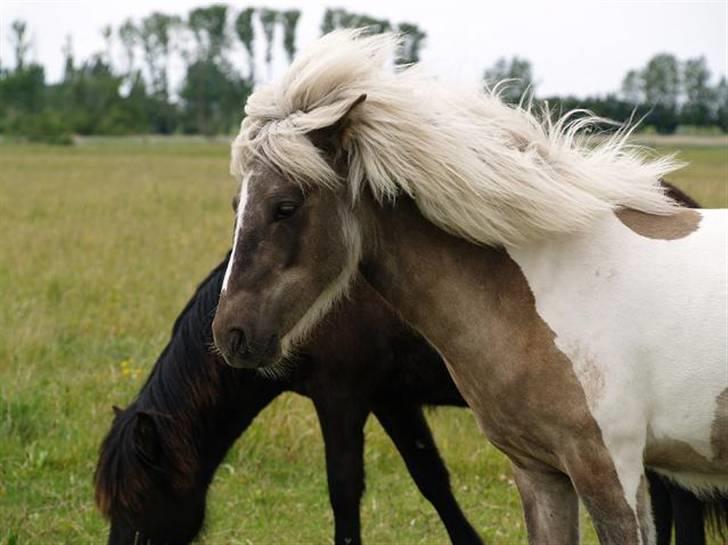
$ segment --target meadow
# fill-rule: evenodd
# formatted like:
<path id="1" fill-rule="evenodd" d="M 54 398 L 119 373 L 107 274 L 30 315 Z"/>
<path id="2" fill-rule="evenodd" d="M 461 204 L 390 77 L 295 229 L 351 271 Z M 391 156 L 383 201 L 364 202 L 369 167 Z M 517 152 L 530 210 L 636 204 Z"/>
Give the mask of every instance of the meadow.
<path id="1" fill-rule="evenodd" d="M 229 202 L 236 186 L 228 174 L 228 142 L 178 139 L 98 139 L 67 148 L 0 143 L 0 529 L 0 545 L 102 543 L 107 524 L 94 508 L 92 481 L 98 446 L 112 419 L 111 404 L 126 405 L 136 393 L 167 340 L 173 321 L 199 282 L 229 248 L 233 217 Z M 207 527 L 200 544 L 257 544 L 330 543 L 333 526 L 325 480 L 322 442 L 313 408 L 308 400 L 289 394 L 280 398 L 264 412 L 230 452 L 211 489 Z M 451 472 L 454 492 L 473 524 L 491 544 L 526 543 L 519 502 L 507 460 L 484 440 L 468 410 L 439 409 L 427 411 L 434 435 Z M 424 544 L 448 542 L 435 511 L 417 492 L 399 456 L 373 418 L 366 427 L 367 492 L 362 505 L 363 537 L 368 544 Z M 724 138 L 707 143 L 659 141 L 660 152 L 677 152 L 689 165 L 670 179 L 707 207 L 728 206 L 728 142 Z M 583 543 L 597 543 L 588 528 Z"/>

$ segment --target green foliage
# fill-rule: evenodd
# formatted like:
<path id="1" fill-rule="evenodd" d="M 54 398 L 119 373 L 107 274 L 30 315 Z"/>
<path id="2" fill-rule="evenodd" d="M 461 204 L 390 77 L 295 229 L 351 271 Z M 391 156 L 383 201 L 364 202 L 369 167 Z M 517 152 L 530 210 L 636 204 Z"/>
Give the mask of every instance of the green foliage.
<path id="1" fill-rule="evenodd" d="M 255 36 L 253 22 L 253 16 L 255 12 L 255 8 L 246 8 L 241 11 L 235 21 L 235 30 L 247 53 L 248 57 L 248 82 L 255 82 L 255 66 L 254 43 Z"/>
<path id="2" fill-rule="evenodd" d="M 27 26 L 26 23 L 20 20 L 12 21 L 11 27 L 12 31 L 11 38 L 15 55 L 15 64 L 16 68 L 22 70 L 25 65 L 25 60 L 27 53 L 30 48 L 30 44 L 26 37 Z"/>
<path id="3" fill-rule="evenodd" d="M 499 84 L 500 97 L 505 101 L 511 104 L 518 104 L 524 97 L 527 98 L 527 93 L 535 93 L 535 83 L 533 77 L 533 71 L 530 61 L 516 56 L 510 59 L 500 57 L 491 68 L 486 69 L 483 78 L 488 87 L 493 88 Z"/>
<path id="4" fill-rule="evenodd" d="M 245 101 L 251 89 L 247 82 L 238 78 L 229 70 L 211 60 L 199 60 L 188 67 L 187 73 L 180 94 L 183 104 L 182 116 L 183 120 L 183 132 L 188 133 L 197 133 L 208 135 L 230 133 L 239 123 Z"/>
<path id="5" fill-rule="evenodd" d="M 224 61 L 224 54 L 230 43 L 226 23 L 228 6 L 223 4 L 216 4 L 201 8 L 192 9 L 188 18 L 188 26 L 193 33 L 197 44 L 197 60 L 205 60 L 219 63 Z"/>
<path id="6" fill-rule="evenodd" d="M 396 60 L 397 64 L 412 64 L 420 61 L 420 51 L 427 34 L 414 23 L 403 22 L 398 24 L 397 29 L 402 38 L 402 45 Z"/>
<path id="7" fill-rule="evenodd" d="M 719 126 L 724 133 L 728 133 L 728 83 L 725 76 L 723 76 L 720 81 L 715 90 L 714 96 L 715 98 L 715 117 L 717 125 Z"/>
<path id="8" fill-rule="evenodd" d="M 551 113 L 554 117 L 562 115 L 569 111 L 583 109 L 594 113 L 604 118 L 624 124 L 632 119 L 638 119 L 647 113 L 646 109 L 636 108 L 634 104 L 621 99 L 615 94 L 608 94 L 604 97 L 596 96 L 582 98 L 573 96 L 562 97 L 556 96 L 541 98 L 536 101 L 537 105 L 541 103 L 548 103 Z M 606 131 L 615 129 L 614 124 L 605 124 L 600 128 Z"/>
<path id="9" fill-rule="evenodd" d="M 69 145 L 73 143 L 72 137 L 66 121 L 61 115 L 56 112 L 46 110 L 42 112 L 11 118 L 5 128 L 5 132 L 9 135 L 23 139 L 32 142 L 39 142 L 58 145 Z"/>
<path id="10" fill-rule="evenodd" d="M 48 102 L 49 88 L 45 85 L 44 68 L 36 64 L 22 66 L 11 72 L 0 72 L 0 131 L 12 137 L 23 139 L 34 142 L 44 142 L 56 144 L 72 144 L 70 129 L 61 114 L 48 109 Z"/>
<path id="11" fill-rule="evenodd" d="M 281 18 L 284 28 L 284 36 L 283 43 L 288 59 L 289 63 L 292 62 L 296 52 L 295 41 L 297 27 L 301 12 L 298 10 L 288 10 L 281 13 Z"/>
<path id="12" fill-rule="evenodd" d="M 168 67 L 172 46 L 172 31 L 182 23 L 178 16 L 172 16 L 157 12 L 155 12 L 142 19 L 140 26 L 135 30 L 131 28 L 125 28 L 126 38 L 129 42 L 125 47 L 132 47 L 135 41 L 133 36 L 136 36 L 141 44 L 151 81 L 151 87 L 152 93 L 165 98 L 169 96 L 168 79 Z M 127 51 L 127 56 L 131 55 L 133 49 Z"/>
<path id="13" fill-rule="evenodd" d="M 135 52 L 135 48 L 138 42 L 139 34 L 139 30 L 131 19 L 127 19 L 119 28 L 117 32 L 124 51 L 126 62 L 126 68 L 125 72 L 127 76 L 131 74 L 134 68 Z"/>
<path id="14" fill-rule="evenodd" d="M 667 109 L 676 110 L 680 91 L 680 77 L 679 64 L 676 58 L 670 54 L 663 53 L 655 56 L 649 60 L 641 75 L 644 82 L 643 88 L 646 102 L 653 105 L 660 105 Z"/>
<path id="15" fill-rule="evenodd" d="M 641 71 L 636 70 L 629 70 L 622 81 L 621 90 L 623 96 L 626 101 L 633 104 L 641 104 L 644 100 L 644 82 Z"/>
<path id="16" fill-rule="evenodd" d="M 391 30 L 392 26 L 389 20 L 375 18 L 368 15 L 350 12 L 344 9 L 327 9 L 322 20 L 321 29 L 322 34 L 326 34 L 336 29 L 345 28 L 367 28 L 368 33 L 375 34 L 382 33 Z"/>
<path id="17" fill-rule="evenodd" d="M 275 9 L 262 8 L 259 13 L 260 22 L 263 28 L 263 32 L 266 40 L 265 55 L 265 60 L 268 67 L 269 75 L 271 67 L 272 60 L 273 42 L 275 27 L 278 20 L 278 13 Z"/>
<path id="18" fill-rule="evenodd" d="M 326 34 L 336 29 L 345 28 L 365 28 L 368 34 L 377 34 L 390 31 L 394 29 L 400 34 L 402 43 L 394 62 L 401 65 L 419 62 L 420 56 L 420 51 L 427 34 L 414 23 L 402 22 L 395 26 L 387 19 L 380 19 L 364 14 L 350 12 L 344 9 L 326 9 L 320 26 L 322 34 Z"/>
<path id="19" fill-rule="evenodd" d="M 681 121 L 694 126 L 707 126 L 711 124 L 711 111 L 715 102 L 714 90 L 709 87 L 710 73 L 704 56 L 699 58 L 689 59 L 683 64 L 682 79 L 685 101 L 681 110 Z"/>
<path id="20" fill-rule="evenodd" d="M 673 55 L 663 53 L 653 56 L 641 70 L 629 70 L 622 82 L 621 93 L 626 101 L 636 107 L 649 108 L 646 114 L 645 124 L 653 126 L 658 132 L 668 134 L 675 132 L 680 124 L 700 127 L 717 126 L 726 132 L 725 125 L 721 123 L 721 92 L 720 83 L 715 87 L 710 86 L 711 75 L 704 57 L 688 59 L 682 64 Z"/>
<path id="21" fill-rule="evenodd" d="M 13 69 L 0 69 L 0 134 L 35 141 L 69 143 L 72 135 L 118 135 L 147 133 L 168 134 L 183 133 L 208 135 L 236 130 L 244 102 L 256 82 L 255 51 L 264 46 L 267 78 L 271 78 L 274 58 L 280 44 L 290 64 L 296 52 L 296 39 L 301 12 L 296 9 L 281 11 L 265 7 L 236 10 L 221 3 L 193 9 L 185 18 L 155 11 L 137 20 L 127 19 L 115 29 L 108 25 L 101 29 L 105 47 L 85 60 L 74 58 L 72 40 L 68 36 L 63 47 L 63 80 L 58 83 L 46 83 L 43 67 L 27 61 L 31 41 L 27 25 L 22 21 L 13 21 L 8 35 L 15 62 Z M 717 126 L 728 133 L 728 94 L 725 79 L 713 87 L 705 59 L 700 57 L 681 62 L 668 53 L 654 56 L 643 68 L 628 71 L 622 83 L 620 96 L 588 97 L 552 97 L 549 101 L 563 111 L 569 106 L 590 108 L 599 115 L 619 120 L 647 116 L 643 124 L 663 133 L 674 132 L 680 124 L 701 127 Z M 338 28 L 366 28 L 365 32 L 374 33 L 396 30 L 403 41 L 392 62 L 401 65 L 419 62 L 427 33 L 412 22 L 396 22 L 342 9 L 327 9 L 320 24 L 323 34 Z M 515 57 L 500 59 L 483 74 L 488 85 L 510 79 L 500 95 L 509 103 L 518 103 L 525 92 L 534 90 L 534 71 L 528 60 Z M 229 58 L 234 36 L 246 50 L 247 66 L 240 75 Z M 169 80 L 170 67 L 174 60 L 183 62 L 186 77 L 178 87 L 171 88 Z M 113 64 L 114 39 L 122 54 L 118 67 Z M 263 31 L 256 36 L 257 24 Z"/>

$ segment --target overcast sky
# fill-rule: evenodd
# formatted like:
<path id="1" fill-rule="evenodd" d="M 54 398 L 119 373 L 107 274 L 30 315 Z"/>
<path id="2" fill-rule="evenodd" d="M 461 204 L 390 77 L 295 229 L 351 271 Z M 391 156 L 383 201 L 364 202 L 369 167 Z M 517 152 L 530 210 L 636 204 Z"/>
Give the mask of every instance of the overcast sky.
<path id="1" fill-rule="evenodd" d="M 713 74 L 713 82 L 727 72 L 728 28 L 728 0 L 673 1 L 669 0 L 579 1 L 546 0 L 529 2 L 509 0 L 439 1 L 429 0 L 346 0 L 290 2 L 275 0 L 252 2 L 228 1 L 235 12 L 249 5 L 282 9 L 295 7 L 302 10 L 297 45 L 302 46 L 317 36 L 325 7 L 341 7 L 397 22 L 409 21 L 417 24 L 429 34 L 421 58 L 440 77 L 474 83 L 498 57 L 517 55 L 527 58 L 533 63 L 539 95 L 574 94 L 581 96 L 618 90 L 624 73 L 629 69 L 643 66 L 653 54 L 669 51 L 682 59 L 704 55 Z M 66 35 L 72 35 L 76 59 L 83 59 L 104 47 L 99 29 L 108 23 L 116 27 L 128 17 L 138 18 L 156 10 L 184 15 L 192 8 L 216 2 L 200 0 L 129 0 L 117 2 L 98 0 L 1 0 L 0 5 L 0 61 L 6 65 L 13 59 L 8 33 L 9 24 L 17 18 L 27 21 L 33 42 L 32 57 L 45 65 L 50 80 L 58 80 L 62 69 L 62 48 Z M 243 53 L 238 46 L 232 54 L 242 63 Z M 181 66 L 175 66 L 173 81 L 181 74 Z"/>

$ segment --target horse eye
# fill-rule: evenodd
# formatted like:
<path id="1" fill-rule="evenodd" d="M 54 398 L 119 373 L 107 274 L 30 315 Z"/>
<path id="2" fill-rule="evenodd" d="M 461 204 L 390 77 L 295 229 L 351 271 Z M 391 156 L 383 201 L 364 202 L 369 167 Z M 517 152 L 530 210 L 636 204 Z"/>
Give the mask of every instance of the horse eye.
<path id="1" fill-rule="evenodd" d="M 295 213 L 298 208 L 298 204 L 294 202 L 290 201 L 284 201 L 277 204 L 273 215 L 274 221 L 280 221 L 286 219 L 290 217 Z"/>
<path id="2" fill-rule="evenodd" d="M 237 212 L 237 211 L 239 204 L 240 198 L 238 194 L 232 197 L 231 204 L 233 211 L 233 212 Z"/>

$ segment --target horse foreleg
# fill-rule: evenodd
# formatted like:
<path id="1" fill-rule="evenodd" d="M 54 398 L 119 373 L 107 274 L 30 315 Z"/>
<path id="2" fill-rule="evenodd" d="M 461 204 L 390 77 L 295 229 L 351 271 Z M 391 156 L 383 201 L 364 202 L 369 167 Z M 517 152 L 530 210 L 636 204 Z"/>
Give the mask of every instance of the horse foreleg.
<path id="1" fill-rule="evenodd" d="M 569 477 L 561 473 L 539 469 L 528 469 L 514 465 L 514 477 L 521 498 L 528 534 L 529 543 L 533 545 L 579 545 L 579 524 L 578 499 Z"/>
<path id="2" fill-rule="evenodd" d="M 359 545 L 361 541 L 360 514 L 360 502 L 365 488 L 363 450 L 364 445 L 363 428 L 368 415 L 368 409 L 365 403 L 357 403 L 347 399 L 337 403 L 330 397 L 324 401 L 314 400 L 324 440 L 330 503 L 334 514 L 335 526 L 334 545 Z"/>
<path id="3" fill-rule="evenodd" d="M 655 545 L 655 534 L 649 490 L 643 466 L 641 450 L 637 448 L 638 440 L 624 443 L 636 446 L 632 448 L 624 448 L 618 464 L 606 449 L 592 443 L 576 445 L 575 451 L 579 453 L 568 464 L 568 472 L 579 495 L 590 514 L 601 545 Z"/>
<path id="4" fill-rule="evenodd" d="M 482 541 L 462 512 L 452 492 L 447 469 L 441 458 L 423 414 L 421 406 L 412 404 L 406 405 L 383 405 L 375 407 L 373 412 L 396 446 L 421 494 L 431 503 L 438 513 L 453 544 L 481 545 Z"/>

